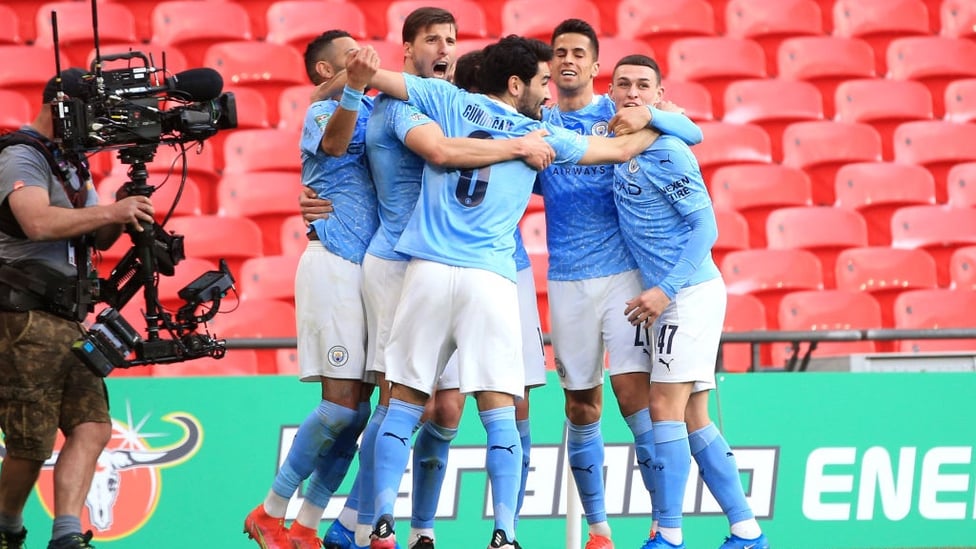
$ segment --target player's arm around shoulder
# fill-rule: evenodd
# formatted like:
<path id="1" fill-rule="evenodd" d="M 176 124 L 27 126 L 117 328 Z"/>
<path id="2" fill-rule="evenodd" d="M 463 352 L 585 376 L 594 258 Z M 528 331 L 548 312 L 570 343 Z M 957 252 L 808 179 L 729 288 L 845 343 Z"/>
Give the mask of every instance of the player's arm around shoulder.
<path id="1" fill-rule="evenodd" d="M 649 148 L 661 134 L 649 128 L 645 128 L 627 135 L 612 137 L 586 136 L 589 144 L 583 156 L 578 163 L 586 165 L 597 164 L 617 164 L 625 162 Z"/>

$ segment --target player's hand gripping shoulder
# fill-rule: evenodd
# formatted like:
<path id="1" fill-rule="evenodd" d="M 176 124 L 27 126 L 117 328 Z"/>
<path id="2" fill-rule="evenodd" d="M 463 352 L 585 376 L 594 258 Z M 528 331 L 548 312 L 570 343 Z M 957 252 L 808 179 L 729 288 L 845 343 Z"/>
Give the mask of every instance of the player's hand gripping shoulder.
<path id="1" fill-rule="evenodd" d="M 671 300 L 660 287 L 656 286 L 646 290 L 636 297 L 628 301 L 624 314 L 628 316 L 628 321 L 635 326 L 639 326 L 643 324 L 649 327 L 662 314 L 666 307 L 670 304 Z"/>
<path id="2" fill-rule="evenodd" d="M 380 61 L 379 57 L 375 49 L 371 46 L 365 46 L 349 54 L 349 58 L 347 59 L 346 70 L 347 86 L 357 90 L 364 90 L 379 67 Z"/>
<path id="3" fill-rule="evenodd" d="M 306 225 L 318 219 L 327 219 L 334 210 L 332 201 L 326 198 L 319 198 L 316 192 L 309 187 L 303 186 L 301 194 L 299 196 L 299 208 Z"/>
<path id="4" fill-rule="evenodd" d="M 675 113 L 683 115 L 686 115 L 686 110 L 678 105 L 672 101 L 668 100 L 662 100 L 655 105 L 658 110 Z"/>
<path id="5" fill-rule="evenodd" d="M 540 171 L 546 169 L 553 161 L 555 157 L 555 152 L 551 145 L 544 138 L 548 135 L 548 131 L 544 129 L 539 129 L 517 138 L 511 139 L 517 148 L 516 153 L 525 163 L 536 171 Z"/>
<path id="6" fill-rule="evenodd" d="M 633 106 L 621 108 L 608 123 L 609 130 L 616 136 L 622 136 L 632 134 L 648 127 L 652 119 L 652 115 L 650 110 L 643 106 Z"/>

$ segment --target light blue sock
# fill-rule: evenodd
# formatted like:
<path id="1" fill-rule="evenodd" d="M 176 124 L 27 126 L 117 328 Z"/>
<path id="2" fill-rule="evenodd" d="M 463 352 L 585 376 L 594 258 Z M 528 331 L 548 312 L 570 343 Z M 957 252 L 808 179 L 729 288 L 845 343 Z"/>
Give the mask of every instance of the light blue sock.
<path id="1" fill-rule="evenodd" d="M 659 510 L 655 504 L 656 497 L 653 471 L 654 449 L 655 444 L 651 418 L 648 409 L 646 408 L 624 418 L 634 436 L 636 457 L 638 466 L 645 488 L 650 496 L 652 504 L 652 519 L 657 520 L 659 516 Z"/>
<path id="2" fill-rule="evenodd" d="M 530 420 L 516 420 L 516 427 L 519 434 L 522 450 L 522 468 L 521 481 L 516 510 L 516 526 L 520 512 L 524 501 L 527 479 L 530 469 L 531 436 L 530 427 Z"/>
<path id="3" fill-rule="evenodd" d="M 422 405 L 416 405 L 391 398 L 387 414 L 378 431 L 375 446 L 375 456 L 381 456 L 383 459 L 375 459 L 373 464 L 375 488 L 374 522 L 385 515 L 393 516 L 395 503 L 404 472 L 408 463 L 413 429 L 425 409 Z"/>
<path id="4" fill-rule="evenodd" d="M 373 504 L 376 500 L 374 477 L 374 461 L 376 440 L 378 431 L 388 412 L 388 407 L 383 405 L 377 405 L 363 433 L 360 447 L 359 460 L 359 469 L 357 475 L 357 481 L 359 485 L 357 499 L 360 503 L 358 510 L 357 524 L 373 526 L 374 511 Z"/>
<path id="5" fill-rule="evenodd" d="M 734 454 L 726 441 L 713 423 L 694 432 L 689 435 L 690 450 L 699 467 L 703 481 L 715 497 L 731 524 L 754 518 L 754 514 L 746 500 Z"/>
<path id="6" fill-rule="evenodd" d="M 72 515 L 59 515 L 54 518 L 52 529 L 52 540 L 73 534 L 82 532 L 80 518 Z"/>
<path id="7" fill-rule="evenodd" d="M 686 485 L 690 472 L 691 456 L 686 423 L 678 421 L 653 422 L 653 431 L 655 442 L 655 477 L 656 495 L 660 510 L 659 525 L 665 528 L 681 528 L 682 520 L 682 507 Z"/>
<path id="8" fill-rule="evenodd" d="M 359 405 L 356 416 L 353 422 L 345 428 L 335 441 L 330 450 L 319 454 L 315 470 L 310 477 L 305 497 L 318 507 L 326 508 L 332 496 L 339 488 L 346 476 L 358 449 L 357 441 L 369 418 L 370 410 L 370 404 L 366 402 Z M 347 499 L 346 507 L 351 506 Z"/>
<path id="9" fill-rule="evenodd" d="M 600 421 L 587 425 L 578 425 L 568 422 L 567 451 L 572 474 L 577 485 L 581 501 L 589 525 L 607 521 L 607 516 L 605 508 L 604 463 L 604 444 L 602 436 Z"/>
<path id="10" fill-rule="evenodd" d="M 413 493 L 411 527 L 417 529 L 432 529 L 442 486 L 445 476 L 451 441 L 456 437 L 458 430 L 454 428 L 445 428 L 428 421 L 423 424 L 415 441 L 413 457 Z"/>
<path id="11" fill-rule="evenodd" d="M 318 406 L 303 422 L 299 428 L 285 461 L 278 472 L 272 485 L 272 490 L 279 496 L 286 499 L 291 497 L 301 483 L 311 475 L 315 467 L 319 454 L 328 452 L 338 437 L 347 426 L 354 421 L 358 412 L 323 399 Z"/>
<path id="12" fill-rule="evenodd" d="M 494 529 L 502 529 L 509 540 L 515 540 L 515 515 L 520 484 L 522 463 L 522 450 L 515 422 L 515 406 L 505 406 L 496 409 L 481 411 L 479 415 L 487 433 L 486 467 L 491 484 L 495 524 Z"/>

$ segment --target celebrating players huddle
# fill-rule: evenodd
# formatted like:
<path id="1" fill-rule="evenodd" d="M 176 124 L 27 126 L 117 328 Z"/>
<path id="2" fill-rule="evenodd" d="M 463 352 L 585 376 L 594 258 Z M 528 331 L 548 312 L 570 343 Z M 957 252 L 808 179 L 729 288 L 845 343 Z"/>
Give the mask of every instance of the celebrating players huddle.
<path id="1" fill-rule="evenodd" d="M 745 499 L 732 451 L 708 416 L 708 391 L 714 387 L 714 365 L 724 318 L 726 288 L 709 252 L 717 233 L 711 202 L 690 145 L 701 141 L 701 131 L 664 97 L 659 67 L 645 55 L 629 55 L 616 62 L 608 96 L 594 93 L 599 43 L 592 26 L 574 18 L 555 28 L 551 45 L 513 35 L 455 61 L 456 22 L 448 10 L 426 7 L 410 13 L 403 25 L 404 73 L 382 70 L 376 52 L 339 30 L 325 32 L 309 44 L 305 56 L 308 75 L 317 86 L 303 126 L 301 149 L 309 243 L 295 274 L 300 379 L 322 383 L 322 400 L 303 422 L 265 500 L 246 516 L 244 531 L 264 548 L 423 549 L 473 546 L 470 540 L 436 540 L 433 521 L 450 442 L 455 437 L 466 394 L 473 394 L 487 435 L 486 466 L 491 485 L 494 526 L 488 548 L 517 548 L 516 526 L 530 463 L 529 390 L 546 382 L 533 275 L 517 228 L 533 190 L 542 193 L 546 212 L 553 350 L 566 401 L 569 459 L 590 529 L 586 549 L 614 548 L 604 504 L 602 402 L 605 356 L 620 411 L 632 431 L 642 478 L 653 503 L 653 523 L 642 549 L 684 547 L 681 510 L 692 458 L 729 519 L 731 531 L 721 549 L 769 547 Z M 345 507 L 322 539 L 316 530 L 325 508 L 357 453 L 360 467 Z M 393 509 L 414 436 L 414 494 L 409 532 L 394 523 Z M 304 480 L 309 480 L 298 518 L 287 528 L 283 520 L 289 499 Z M 550 80 L 558 91 L 555 105 L 548 106 Z M 379 404 L 371 411 L 370 396 L 379 387 Z M 375 99 L 363 94 L 368 86 L 381 92 Z M 595 164 L 604 169 L 579 170 L 572 166 Z"/>

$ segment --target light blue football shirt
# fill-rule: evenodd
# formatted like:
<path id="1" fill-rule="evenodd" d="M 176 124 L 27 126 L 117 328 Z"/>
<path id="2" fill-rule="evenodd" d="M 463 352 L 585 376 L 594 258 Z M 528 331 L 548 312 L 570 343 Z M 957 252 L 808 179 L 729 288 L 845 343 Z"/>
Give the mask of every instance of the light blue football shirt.
<path id="1" fill-rule="evenodd" d="M 365 142 L 366 124 L 373 106 L 373 99 L 365 96 L 359 110 L 355 129 L 345 155 L 337 157 L 330 156 L 321 150 L 321 140 L 328 122 L 338 106 L 338 101 L 329 100 L 313 103 L 307 110 L 301 137 L 302 179 L 303 184 L 313 189 L 319 197 L 328 198 L 333 201 L 334 211 L 328 218 L 314 221 L 311 226 L 325 247 L 334 254 L 355 263 L 361 263 L 370 240 L 378 225 L 376 193 L 370 175 Z"/>
<path id="2" fill-rule="evenodd" d="M 645 289 L 661 285 L 672 271 L 688 243 L 691 229 L 685 218 L 695 212 L 712 206 L 698 163 L 688 146 L 676 137 L 665 135 L 660 137 L 645 151 L 630 161 L 615 167 L 614 197 L 618 208 L 622 235 L 637 260 Z M 687 280 L 677 285 L 676 290 L 710 280 L 721 275 L 708 250 L 701 250 L 704 257 Z"/>
<path id="3" fill-rule="evenodd" d="M 613 165 L 580 166 L 553 164 L 539 174 L 539 181 L 544 201 L 546 216 L 549 262 L 548 279 L 559 281 L 583 280 L 607 276 L 638 268 L 620 233 L 616 208 L 613 197 Z M 544 120 L 582 135 L 608 136 L 608 122 L 615 114 L 615 104 L 605 96 L 597 95 L 590 104 L 576 111 L 562 112 L 555 108 L 544 109 Z"/>
<path id="4" fill-rule="evenodd" d="M 396 247 L 397 252 L 454 266 L 486 269 L 515 281 L 515 230 L 529 200 L 536 172 L 522 161 L 514 160 L 475 170 L 447 169 L 426 165 L 417 205 Z M 482 95 L 465 92 L 444 81 L 421 78 L 404 74 L 410 102 L 439 123 L 448 137 L 505 138 L 517 137 L 538 129 L 546 129 L 549 134 L 546 139 L 557 153 L 555 163 L 576 163 L 583 155 L 588 145 L 586 139 L 573 132 L 523 116 L 510 106 Z"/>
<path id="5" fill-rule="evenodd" d="M 421 112 L 414 106 L 392 97 L 380 94 L 375 101 L 373 110 L 366 128 L 366 142 L 368 155 L 378 200 L 379 226 L 369 245 L 367 253 L 390 261 L 406 261 L 409 256 L 396 252 L 394 248 L 415 207 L 420 192 L 422 175 L 425 161 L 404 144 L 408 132 L 412 129 L 433 122 L 430 118 Z"/>

